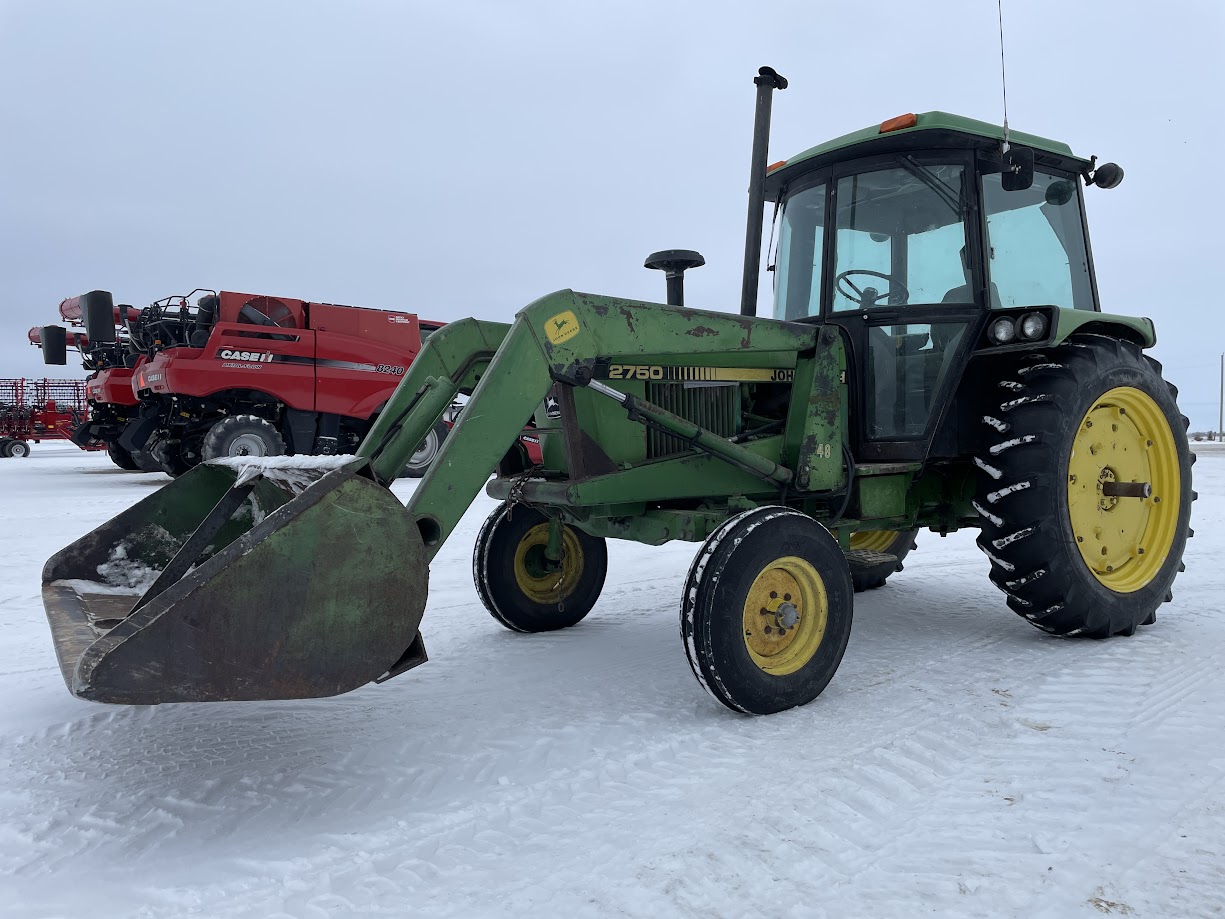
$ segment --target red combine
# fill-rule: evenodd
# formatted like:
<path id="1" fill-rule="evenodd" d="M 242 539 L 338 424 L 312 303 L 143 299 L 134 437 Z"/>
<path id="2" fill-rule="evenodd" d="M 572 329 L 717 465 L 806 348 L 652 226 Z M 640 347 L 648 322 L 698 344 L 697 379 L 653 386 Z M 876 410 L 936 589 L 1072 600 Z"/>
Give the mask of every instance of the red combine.
<path id="1" fill-rule="evenodd" d="M 0 457 L 27 457 L 30 453 L 30 442 L 38 443 L 44 440 L 60 440 L 69 439 L 71 432 L 87 418 L 87 407 L 84 382 L 76 380 L 38 379 L 1 379 L 0 384 Z"/>
<path id="2" fill-rule="evenodd" d="M 148 359 L 133 368 L 132 390 L 139 399 L 139 417 L 120 434 L 119 444 L 130 451 L 145 450 L 174 476 L 204 460 L 233 455 L 318 454 L 353 452 L 420 349 L 423 339 L 443 324 L 422 321 L 414 314 L 223 291 L 197 290 L 186 296 L 167 298 L 145 307 L 127 327 L 132 345 Z M 447 431 L 443 424 L 427 437 L 405 471 L 412 476 L 425 473 Z"/>
<path id="3" fill-rule="evenodd" d="M 443 326 L 402 311 L 388 311 L 199 288 L 184 296 L 167 297 L 139 310 L 126 306 L 113 307 L 110 293 L 95 291 L 61 303 L 61 316 L 72 325 L 83 325 L 86 333 L 70 332 L 92 375 L 88 384 L 92 419 L 78 431 L 77 443 L 105 442 L 114 462 L 125 468 L 161 469 L 176 476 L 202 461 L 226 456 L 349 453 L 355 451 L 430 333 Z M 403 473 L 418 478 L 428 469 L 448 431 L 448 423 L 440 422 L 411 458 Z M 519 441 L 529 465 L 540 461 L 539 443 L 530 430 Z M 51 363 L 64 349 L 44 346 L 44 357 Z M 38 331 L 49 341 L 66 330 L 48 327 Z"/>

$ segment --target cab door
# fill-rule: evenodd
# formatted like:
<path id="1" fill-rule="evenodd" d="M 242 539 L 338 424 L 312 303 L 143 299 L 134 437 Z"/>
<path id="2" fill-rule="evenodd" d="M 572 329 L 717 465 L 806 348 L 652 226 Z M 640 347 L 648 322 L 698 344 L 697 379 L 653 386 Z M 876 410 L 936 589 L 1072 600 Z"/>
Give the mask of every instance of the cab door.
<path id="1" fill-rule="evenodd" d="M 952 154 L 926 161 L 907 154 L 857 162 L 831 177 L 831 231 L 826 244 L 826 320 L 845 329 L 852 356 L 853 388 L 857 396 L 852 425 L 855 456 L 867 461 L 920 461 L 925 459 L 937 424 L 964 366 L 974 327 L 982 312 L 976 304 L 975 234 L 970 232 L 973 194 L 972 160 Z"/>

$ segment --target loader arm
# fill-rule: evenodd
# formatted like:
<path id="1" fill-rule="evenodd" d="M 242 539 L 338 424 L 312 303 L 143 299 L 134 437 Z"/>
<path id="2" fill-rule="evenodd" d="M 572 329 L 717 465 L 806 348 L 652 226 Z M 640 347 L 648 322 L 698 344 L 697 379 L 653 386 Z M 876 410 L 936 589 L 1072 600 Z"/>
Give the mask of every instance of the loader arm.
<path id="1" fill-rule="evenodd" d="M 469 403 L 435 461 L 406 506 L 422 534 L 428 558 L 432 560 L 555 382 L 582 385 L 591 378 L 598 360 L 628 360 L 648 354 L 659 359 L 725 354 L 744 349 L 789 355 L 794 367 L 795 356 L 814 347 L 817 333 L 812 327 L 564 291 L 539 299 L 520 312 L 512 326 L 466 320 L 447 325 L 429 339 L 358 451 L 370 459 L 373 475 L 379 482 L 390 482 L 457 392 L 476 384 Z M 761 460 L 747 450 L 728 444 L 720 448 L 728 462 L 761 466 Z M 662 412 L 657 421 L 668 423 Z"/>

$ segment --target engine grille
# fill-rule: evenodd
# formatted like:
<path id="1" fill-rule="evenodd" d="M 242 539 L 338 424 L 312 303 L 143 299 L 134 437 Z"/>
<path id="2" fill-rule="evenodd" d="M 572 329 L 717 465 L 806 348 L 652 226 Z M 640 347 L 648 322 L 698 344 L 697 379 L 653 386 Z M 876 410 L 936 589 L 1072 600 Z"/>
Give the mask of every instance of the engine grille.
<path id="1" fill-rule="evenodd" d="M 696 385 L 674 382 L 647 384 L 646 400 L 720 436 L 731 437 L 738 433 L 740 387 L 738 383 Z M 653 459 L 691 452 L 684 440 L 652 428 L 647 428 L 647 459 Z"/>

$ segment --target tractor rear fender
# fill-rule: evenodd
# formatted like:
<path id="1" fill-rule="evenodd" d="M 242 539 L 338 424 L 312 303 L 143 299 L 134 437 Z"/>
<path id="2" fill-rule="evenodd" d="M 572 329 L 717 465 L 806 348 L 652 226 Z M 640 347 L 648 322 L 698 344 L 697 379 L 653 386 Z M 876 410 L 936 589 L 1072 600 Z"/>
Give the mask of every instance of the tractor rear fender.
<path id="1" fill-rule="evenodd" d="M 450 323 L 431 335 L 358 451 L 370 459 L 373 475 L 379 482 L 390 482 L 454 397 L 462 388 L 475 383 L 471 398 L 437 458 L 408 503 L 432 559 L 556 381 L 582 384 L 593 376 L 598 360 L 629 361 L 645 355 L 662 362 L 752 351 L 786 356 L 793 367 L 816 349 L 820 330 L 809 326 L 563 291 L 548 295 L 521 310 L 512 326 L 466 320 Z M 835 465 L 841 478 L 841 443 L 821 460 Z M 781 370 L 779 380 L 792 380 L 792 372 Z M 824 380 L 828 374 L 812 374 L 807 378 Z M 813 408 L 828 413 L 823 402 Z"/>

